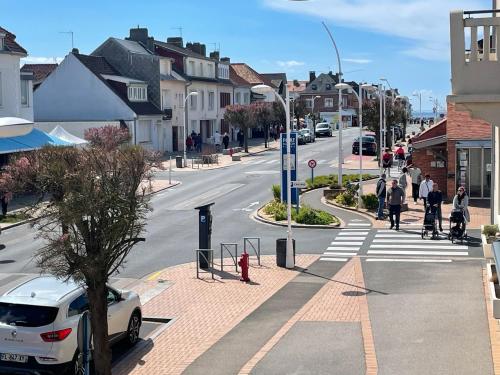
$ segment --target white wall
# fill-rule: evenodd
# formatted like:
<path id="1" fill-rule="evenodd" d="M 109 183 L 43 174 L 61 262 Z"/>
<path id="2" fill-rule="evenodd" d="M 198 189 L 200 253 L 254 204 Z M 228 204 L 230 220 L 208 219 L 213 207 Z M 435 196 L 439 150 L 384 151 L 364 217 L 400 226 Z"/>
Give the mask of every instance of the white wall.
<path id="1" fill-rule="evenodd" d="M 21 91 L 20 68 L 20 56 L 6 53 L 1 53 L 0 56 L 0 90 L 1 94 L 0 117 L 21 117 L 29 120 L 33 120 L 33 98 L 32 81 L 29 81 L 29 86 L 28 90 L 30 94 L 29 100 L 29 104 L 26 108 L 21 105 Z"/>
<path id="2" fill-rule="evenodd" d="M 109 125 L 119 127 L 120 125 L 119 121 L 102 121 L 74 122 L 67 122 L 57 121 L 55 122 L 35 122 L 35 128 L 43 131 L 48 133 L 58 126 L 58 125 L 62 127 L 68 132 L 80 138 L 84 139 L 85 131 L 86 129 L 102 127 Z M 128 124 L 131 135 L 133 132 L 133 125 Z M 133 122 L 130 123 L 133 124 Z"/>
<path id="3" fill-rule="evenodd" d="M 103 82 L 86 68 L 74 55 L 69 54 L 58 67 L 54 70 L 34 93 L 34 113 L 35 121 L 40 122 L 68 121 L 75 122 L 133 120 L 134 112 Z"/>
<path id="4" fill-rule="evenodd" d="M 196 129 L 194 129 L 197 133 L 200 132 L 200 120 L 208 120 L 216 122 L 217 118 L 217 112 L 219 105 L 219 99 L 218 95 L 217 84 L 206 82 L 198 82 L 194 81 L 188 88 L 188 94 L 194 91 L 198 91 L 198 96 L 195 97 L 196 101 L 196 110 L 191 109 L 191 98 L 188 99 L 187 103 L 188 123 L 187 121 L 188 135 L 193 130 L 191 121 L 194 120 L 197 122 Z M 213 109 L 209 109 L 209 92 L 214 92 L 214 104 Z M 201 105 L 202 98 L 204 101 L 204 106 Z"/>
<path id="5" fill-rule="evenodd" d="M 186 68 L 187 75 L 197 77 L 211 78 L 215 79 L 216 75 L 215 68 L 216 70 L 215 62 L 207 60 L 199 59 L 191 57 L 187 57 L 185 60 Z M 193 71 L 191 63 L 194 63 L 194 71 Z M 200 63 L 203 71 L 201 73 L 200 67 Z"/>
<path id="6" fill-rule="evenodd" d="M 181 81 L 161 81 L 160 85 L 161 95 L 162 110 L 166 108 L 172 108 L 172 120 L 163 121 L 165 127 L 162 132 L 161 137 L 163 145 L 163 151 L 173 151 L 172 136 L 172 127 L 175 126 L 179 128 L 178 133 L 180 138 L 184 138 L 182 133 L 183 121 L 183 103 L 185 95 L 185 82 Z M 167 90 L 167 96 L 164 95 L 164 90 Z M 184 142 L 180 139 L 179 143 Z"/>

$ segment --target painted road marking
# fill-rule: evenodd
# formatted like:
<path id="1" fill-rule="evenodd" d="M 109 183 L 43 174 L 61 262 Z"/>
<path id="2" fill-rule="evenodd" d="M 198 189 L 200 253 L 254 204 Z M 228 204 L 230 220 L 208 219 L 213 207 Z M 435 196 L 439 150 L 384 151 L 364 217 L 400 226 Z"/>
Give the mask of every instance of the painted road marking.
<path id="1" fill-rule="evenodd" d="M 327 251 L 333 250 L 334 251 L 351 251 L 356 250 L 357 252 L 360 248 L 361 247 L 357 247 L 351 246 L 353 247 L 341 246 L 329 246 L 327 249 Z"/>
<path id="2" fill-rule="evenodd" d="M 434 240 L 414 239 L 403 239 L 402 241 L 405 243 L 411 243 L 424 244 L 422 245 L 429 244 L 452 244 L 452 242 L 448 240 Z M 375 239 L 371 242 L 374 243 L 393 243 L 394 241 L 395 240 L 387 239 Z"/>
<path id="3" fill-rule="evenodd" d="M 350 231 L 353 229 L 349 229 L 349 231 L 343 231 L 337 234 L 340 236 L 345 236 L 354 235 L 365 236 L 370 232 L 363 231 L 365 232 L 354 232 Z"/>
<path id="4" fill-rule="evenodd" d="M 366 220 L 358 219 L 353 219 L 349 221 L 353 222 L 363 222 Z"/>
<path id="5" fill-rule="evenodd" d="M 375 234 L 375 238 L 418 238 L 416 237 L 421 238 L 421 235 L 419 234 L 410 234 L 403 233 L 399 234 Z"/>
<path id="6" fill-rule="evenodd" d="M 341 236 L 343 237 L 338 237 L 339 240 L 349 240 L 347 241 L 355 240 L 353 241 L 358 240 L 363 240 L 367 237 L 363 236 L 355 236 L 351 237 L 345 236 Z"/>
<path id="7" fill-rule="evenodd" d="M 453 261 L 450 259 L 419 259 L 397 258 L 369 258 L 365 260 L 367 261 L 365 262 L 411 262 L 432 263 L 449 263 Z"/>
<path id="8" fill-rule="evenodd" d="M 357 252 L 350 252 L 352 253 L 346 252 L 325 252 L 324 254 L 323 252 L 323 256 L 353 256 L 357 255 Z"/>
<path id="9" fill-rule="evenodd" d="M 456 245 L 458 246 L 450 245 L 444 245 L 438 246 L 434 245 L 426 246 L 422 246 L 425 244 L 417 245 L 391 244 L 387 244 L 385 245 L 370 245 L 370 248 L 377 249 L 381 249 L 380 248 L 384 249 L 388 248 L 403 249 L 422 248 L 422 249 L 445 250 L 466 250 L 469 248 L 466 246 L 462 246 Z"/>
<path id="10" fill-rule="evenodd" d="M 345 241 L 335 241 L 331 242 L 331 245 L 351 245 L 353 246 L 358 245 L 362 245 L 363 243 L 363 241 L 357 241 L 353 242 Z"/>
<path id="11" fill-rule="evenodd" d="M 161 270 L 159 271 L 158 271 L 149 276 L 147 279 L 149 281 L 155 280 L 162 272 Z"/>
<path id="12" fill-rule="evenodd" d="M 371 226 L 371 224 L 369 223 L 348 223 L 348 226 Z"/>
<path id="13" fill-rule="evenodd" d="M 345 262 L 349 259 L 345 258 L 320 258 L 321 261 L 325 261 L 338 262 Z"/>
<path id="14" fill-rule="evenodd" d="M 375 250 L 370 250 L 366 253 L 369 254 L 374 254 L 397 255 L 422 255 L 445 256 L 467 256 L 469 252 L 457 252 L 445 251 L 441 252 L 437 251 L 397 251 Z"/>

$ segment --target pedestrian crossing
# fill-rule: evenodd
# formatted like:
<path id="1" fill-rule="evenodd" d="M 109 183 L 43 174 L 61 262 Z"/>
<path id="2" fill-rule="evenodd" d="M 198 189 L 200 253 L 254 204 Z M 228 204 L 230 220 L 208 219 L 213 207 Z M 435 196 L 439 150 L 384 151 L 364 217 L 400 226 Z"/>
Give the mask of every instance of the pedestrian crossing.
<path id="1" fill-rule="evenodd" d="M 449 263 L 475 255 L 482 256 L 474 253 L 474 248 L 469 247 L 469 242 L 453 243 L 444 235 L 437 239 L 421 239 L 420 232 L 408 230 L 402 231 L 396 231 L 387 229 L 357 228 L 348 227 L 341 229 L 320 257 L 320 261 L 345 262 L 355 256 L 361 256 L 368 262 L 444 263 Z"/>
<path id="2" fill-rule="evenodd" d="M 274 159 L 270 160 L 266 158 L 262 157 L 257 157 L 255 158 L 251 158 L 247 160 L 243 160 L 241 164 L 248 165 L 277 165 L 281 162 L 280 161 L 279 159 Z M 316 164 L 319 165 L 337 165 L 337 161 L 338 159 L 329 160 L 325 159 L 320 159 L 322 160 L 316 160 Z M 299 160 L 298 163 L 300 165 L 307 165 L 310 159 L 306 159 L 302 160 Z"/>

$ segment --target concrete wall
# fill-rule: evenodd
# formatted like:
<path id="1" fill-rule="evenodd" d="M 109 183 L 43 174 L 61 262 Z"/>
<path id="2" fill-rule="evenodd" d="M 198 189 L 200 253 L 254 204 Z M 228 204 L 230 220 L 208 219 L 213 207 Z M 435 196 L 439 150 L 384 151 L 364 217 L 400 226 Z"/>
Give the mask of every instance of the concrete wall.
<path id="1" fill-rule="evenodd" d="M 153 55 L 147 54 L 131 53 L 125 49 L 119 44 L 111 39 L 108 39 L 91 54 L 94 56 L 104 56 L 108 62 L 123 75 L 131 78 L 135 78 L 144 81 L 148 82 L 148 99 L 159 108 L 161 107 L 160 84 L 160 57 Z"/>
<path id="2" fill-rule="evenodd" d="M 32 81 L 29 81 L 29 104 L 26 108 L 21 105 L 21 91 L 20 68 L 20 56 L 3 53 L 0 56 L 0 85 L 1 83 L 0 92 L 1 96 L 0 117 L 21 117 L 29 120 L 33 120 L 33 98 Z"/>
<path id="3" fill-rule="evenodd" d="M 81 122 L 129 120 L 133 120 L 134 112 L 103 82 L 91 72 L 73 55 L 69 54 L 58 67 L 47 78 L 34 93 L 34 117 L 36 122 L 51 122 L 58 121 Z"/>

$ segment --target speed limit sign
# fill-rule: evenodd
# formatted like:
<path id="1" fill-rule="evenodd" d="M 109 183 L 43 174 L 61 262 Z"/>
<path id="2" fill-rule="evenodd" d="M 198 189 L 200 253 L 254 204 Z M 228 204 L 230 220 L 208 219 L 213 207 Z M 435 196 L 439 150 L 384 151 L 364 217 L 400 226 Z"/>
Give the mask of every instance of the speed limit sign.
<path id="1" fill-rule="evenodd" d="M 308 161 L 308 166 L 312 169 L 316 167 L 317 166 L 317 162 L 313 159 L 312 159 Z"/>

